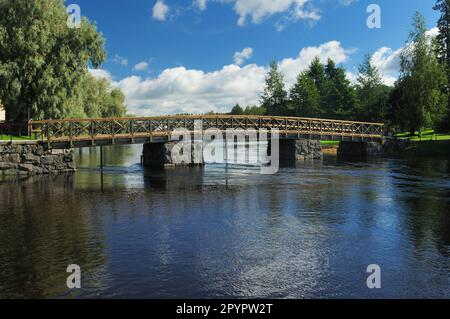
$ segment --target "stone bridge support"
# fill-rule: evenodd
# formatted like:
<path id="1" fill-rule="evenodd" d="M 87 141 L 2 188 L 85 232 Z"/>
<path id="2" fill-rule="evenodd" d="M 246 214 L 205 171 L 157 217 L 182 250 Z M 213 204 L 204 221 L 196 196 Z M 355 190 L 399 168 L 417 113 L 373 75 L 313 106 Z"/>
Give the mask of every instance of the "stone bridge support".
<path id="1" fill-rule="evenodd" d="M 23 142 L 21 143 L 0 143 L 0 176 L 22 176 L 42 174 L 65 173 L 75 172 L 76 168 L 75 161 L 72 149 L 58 150 L 49 149 L 47 145 L 43 143 L 27 143 Z"/>
<path id="2" fill-rule="evenodd" d="M 280 139 L 280 165 L 291 165 L 298 161 L 304 161 L 322 159 L 323 157 L 322 148 L 321 144 L 319 140 L 299 139 Z"/>
<path id="3" fill-rule="evenodd" d="M 184 154 L 182 149 L 188 149 L 188 147 L 183 147 L 183 142 L 172 142 L 149 143 L 144 144 L 143 149 L 142 162 L 145 167 L 155 167 L 164 168 L 182 166 L 198 166 L 204 164 L 203 157 L 203 142 L 199 141 L 193 141 L 190 146 L 190 154 Z M 174 147 L 178 147 L 179 149 L 173 151 Z"/>

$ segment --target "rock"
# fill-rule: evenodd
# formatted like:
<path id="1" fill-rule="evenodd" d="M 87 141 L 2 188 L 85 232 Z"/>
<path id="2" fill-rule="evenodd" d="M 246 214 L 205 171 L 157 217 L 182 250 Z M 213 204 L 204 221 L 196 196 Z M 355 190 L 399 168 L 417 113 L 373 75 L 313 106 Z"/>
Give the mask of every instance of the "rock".
<path id="1" fill-rule="evenodd" d="M 34 166 L 33 164 L 19 164 L 18 168 L 23 171 L 32 172 L 33 172 Z"/>
<path id="2" fill-rule="evenodd" d="M 19 174 L 17 173 L 18 171 L 14 169 L 9 169 L 11 170 L 6 170 L 2 171 L 3 176 L 8 177 L 12 176 L 16 176 Z"/>
<path id="3" fill-rule="evenodd" d="M 0 162 L 0 170 L 4 170 L 15 169 L 17 168 L 17 164 L 12 163 L 8 162 Z"/>
<path id="4" fill-rule="evenodd" d="M 20 163 L 21 161 L 20 155 L 18 154 L 9 154 L 5 156 L 4 155 L 3 161 L 5 162 L 16 163 Z"/>
<path id="5" fill-rule="evenodd" d="M 53 165 L 55 163 L 56 157 L 53 155 L 46 155 L 41 157 L 41 161 L 42 165 Z"/>
<path id="6" fill-rule="evenodd" d="M 39 164 L 41 162 L 41 158 L 40 157 L 35 155 L 32 153 L 27 153 L 22 156 L 22 160 L 24 163 Z"/>
<path id="7" fill-rule="evenodd" d="M 37 156 L 41 156 L 45 154 L 45 150 L 43 145 L 37 145 L 35 150 L 34 153 Z"/>

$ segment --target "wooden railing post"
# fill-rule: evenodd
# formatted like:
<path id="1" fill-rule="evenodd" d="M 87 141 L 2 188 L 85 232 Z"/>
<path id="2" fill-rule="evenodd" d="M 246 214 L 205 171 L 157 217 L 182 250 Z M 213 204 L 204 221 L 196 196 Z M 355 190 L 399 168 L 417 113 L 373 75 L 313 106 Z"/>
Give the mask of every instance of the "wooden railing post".
<path id="1" fill-rule="evenodd" d="M 73 123 L 71 120 L 69 123 L 69 135 L 70 135 L 69 139 L 70 143 L 70 147 L 73 147 Z"/>

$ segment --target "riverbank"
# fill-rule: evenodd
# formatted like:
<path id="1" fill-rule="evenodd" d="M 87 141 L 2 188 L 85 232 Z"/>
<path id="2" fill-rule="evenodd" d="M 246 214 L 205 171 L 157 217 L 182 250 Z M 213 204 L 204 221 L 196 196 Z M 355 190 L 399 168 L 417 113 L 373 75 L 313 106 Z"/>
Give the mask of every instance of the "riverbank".
<path id="1" fill-rule="evenodd" d="M 397 149 L 394 153 L 398 154 L 402 154 L 408 156 L 427 156 L 434 157 L 432 156 L 450 157 L 450 139 L 445 140 L 409 140 L 409 144 L 404 147 L 404 149 Z M 321 143 L 324 155 L 337 155 L 338 150 L 340 142 L 336 141 L 322 141 Z M 390 154 L 393 152 L 387 152 Z"/>

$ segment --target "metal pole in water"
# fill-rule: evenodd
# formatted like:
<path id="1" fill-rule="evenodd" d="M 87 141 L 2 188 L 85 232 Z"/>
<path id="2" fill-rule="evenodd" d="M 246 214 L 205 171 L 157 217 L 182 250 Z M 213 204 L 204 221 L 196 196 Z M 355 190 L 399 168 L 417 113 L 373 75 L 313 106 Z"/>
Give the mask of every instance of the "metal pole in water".
<path id="1" fill-rule="evenodd" d="M 103 148 L 104 147 L 100 146 L 100 166 L 101 170 L 100 174 L 101 184 L 101 190 L 103 193 L 104 189 L 104 184 L 103 167 Z"/>
<path id="2" fill-rule="evenodd" d="M 104 147 L 100 146 L 100 167 L 102 171 L 103 169 L 103 148 Z"/>
<path id="3" fill-rule="evenodd" d="M 228 164 L 229 166 L 228 157 L 228 145 L 227 134 L 225 134 L 225 157 L 225 172 L 226 186 L 228 189 Z"/>

